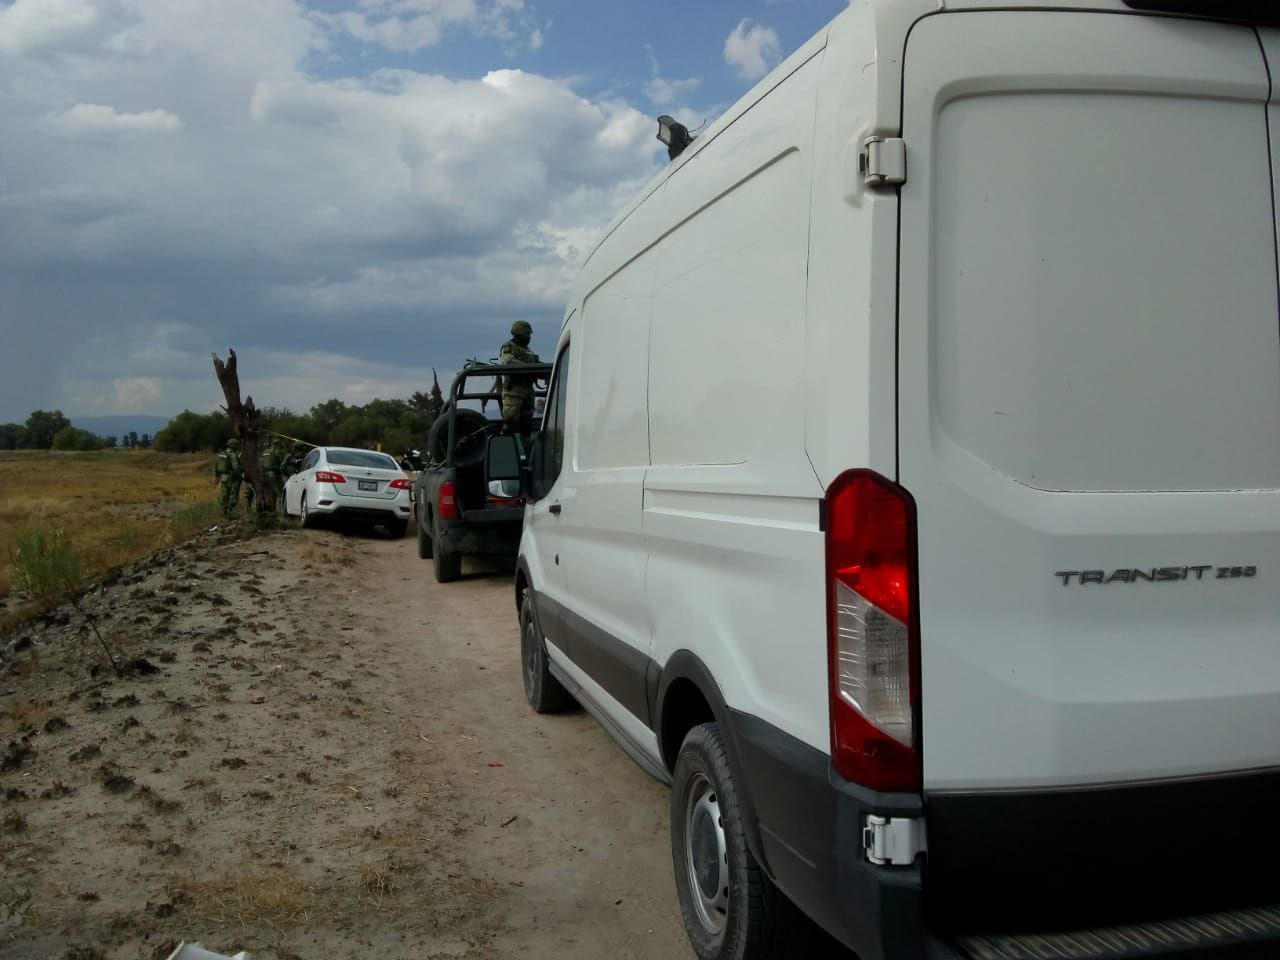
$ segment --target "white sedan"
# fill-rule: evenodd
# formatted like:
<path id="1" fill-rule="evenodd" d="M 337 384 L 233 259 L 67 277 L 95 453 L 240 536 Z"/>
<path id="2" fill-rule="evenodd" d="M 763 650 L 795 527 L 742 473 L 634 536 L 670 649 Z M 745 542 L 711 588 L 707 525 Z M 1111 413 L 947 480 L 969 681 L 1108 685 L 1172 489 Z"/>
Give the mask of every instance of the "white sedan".
<path id="1" fill-rule="evenodd" d="M 315 447 L 308 453 L 298 472 L 289 477 L 285 485 L 285 513 L 299 518 L 303 527 L 310 527 L 318 516 L 342 515 L 386 526 L 395 537 L 403 537 L 411 512 L 411 484 L 396 461 L 386 454 L 368 450 L 338 447 Z"/>

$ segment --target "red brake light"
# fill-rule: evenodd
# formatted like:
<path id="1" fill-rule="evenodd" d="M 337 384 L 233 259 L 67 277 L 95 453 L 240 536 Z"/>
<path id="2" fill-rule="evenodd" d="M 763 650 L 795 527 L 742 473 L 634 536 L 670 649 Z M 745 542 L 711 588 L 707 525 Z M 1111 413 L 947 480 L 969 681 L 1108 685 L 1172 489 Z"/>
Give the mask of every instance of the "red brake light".
<path id="1" fill-rule="evenodd" d="M 921 787 L 921 766 L 916 718 L 919 695 L 919 644 L 915 596 L 916 542 L 914 502 L 905 490 L 871 471 L 857 470 L 844 473 L 828 489 L 826 499 L 826 542 L 832 759 L 838 773 L 850 780 L 879 791 L 918 791 Z"/>
<path id="2" fill-rule="evenodd" d="M 314 477 L 317 482 L 338 484 L 346 482 L 346 478 L 342 474 L 334 472 L 320 470 L 315 473 Z"/>
<path id="3" fill-rule="evenodd" d="M 456 499 L 456 489 L 454 481 L 445 481 L 440 485 L 439 496 L 439 516 L 443 519 L 457 519 L 459 514 L 458 505 Z"/>
<path id="4" fill-rule="evenodd" d="M 398 478 L 390 481 L 388 485 L 390 489 L 405 490 L 411 490 L 411 482 L 405 478 Z"/>

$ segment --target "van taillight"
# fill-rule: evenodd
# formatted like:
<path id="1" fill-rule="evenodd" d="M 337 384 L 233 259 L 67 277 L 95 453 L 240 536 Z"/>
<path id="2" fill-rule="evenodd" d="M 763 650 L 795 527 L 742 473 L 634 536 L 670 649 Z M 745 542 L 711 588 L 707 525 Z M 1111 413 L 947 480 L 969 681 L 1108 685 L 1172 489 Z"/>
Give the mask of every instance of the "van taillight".
<path id="1" fill-rule="evenodd" d="M 454 481 L 444 481 L 441 485 L 439 491 L 439 505 L 438 510 L 440 519 L 458 519 L 458 507 L 456 499 L 456 489 Z"/>
<path id="2" fill-rule="evenodd" d="M 832 759 L 837 771 L 847 779 L 877 791 L 917 791 L 921 789 L 921 764 L 915 716 L 919 695 L 919 647 L 916 587 L 916 538 L 914 502 L 904 489 L 869 470 L 846 471 L 830 485 L 825 500 L 829 662 Z"/>

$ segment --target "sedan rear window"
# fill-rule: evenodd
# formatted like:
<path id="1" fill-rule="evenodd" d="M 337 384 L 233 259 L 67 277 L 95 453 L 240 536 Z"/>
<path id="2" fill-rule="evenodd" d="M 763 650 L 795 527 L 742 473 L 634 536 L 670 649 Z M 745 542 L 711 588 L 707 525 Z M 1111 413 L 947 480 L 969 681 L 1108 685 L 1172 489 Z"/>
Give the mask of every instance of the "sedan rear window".
<path id="1" fill-rule="evenodd" d="M 389 456 L 381 453 L 370 451 L 346 450 L 328 450 L 326 454 L 327 462 L 332 465 L 386 469 L 399 469 L 398 464 Z"/>

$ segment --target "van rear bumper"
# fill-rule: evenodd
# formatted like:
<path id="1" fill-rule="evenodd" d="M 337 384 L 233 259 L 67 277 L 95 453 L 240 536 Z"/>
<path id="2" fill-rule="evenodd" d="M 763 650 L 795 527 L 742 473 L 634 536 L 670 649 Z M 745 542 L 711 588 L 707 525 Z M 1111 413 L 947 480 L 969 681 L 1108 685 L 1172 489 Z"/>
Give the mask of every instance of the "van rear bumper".
<path id="1" fill-rule="evenodd" d="M 780 889 L 825 930 L 864 960 L 1095 960 L 1125 957 L 1232 960 L 1280 957 L 1280 775 L 1280 771 L 1149 785 L 1069 791 L 921 797 L 875 793 L 844 780 L 832 770 L 828 756 L 759 719 L 729 710 L 734 746 L 759 833 L 753 849 Z M 927 818 L 929 854 L 909 867 L 881 867 L 866 861 L 860 836 L 869 815 Z"/>
<path id="2" fill-rule="evenodd" d="M 1280 904 L 1280 771 L 1098 787 L 982 793 L 933 793 L 927 799 L 929 858 L 926 880 L 929 925 L 962 935 L 994 930 L 1032 933 L 1139 923 Z"/>
<path id="3" fill-rule="evenodd" d="M 863 857 L 861 837 L 866 816 L 917 817 L 924 815 L 921 799 L 913 795 L 879 794 L 843 780 L 831 768 L 829 757 L 758 718 L 729 709 L 733 742 L 759 831 L 758 856 L 774 881 L 798 907 L 863 960 L 893 960 L 926 957 L 923 901 L 923 872 L 920 863 L 907 867 L 879 867 Z"/>

